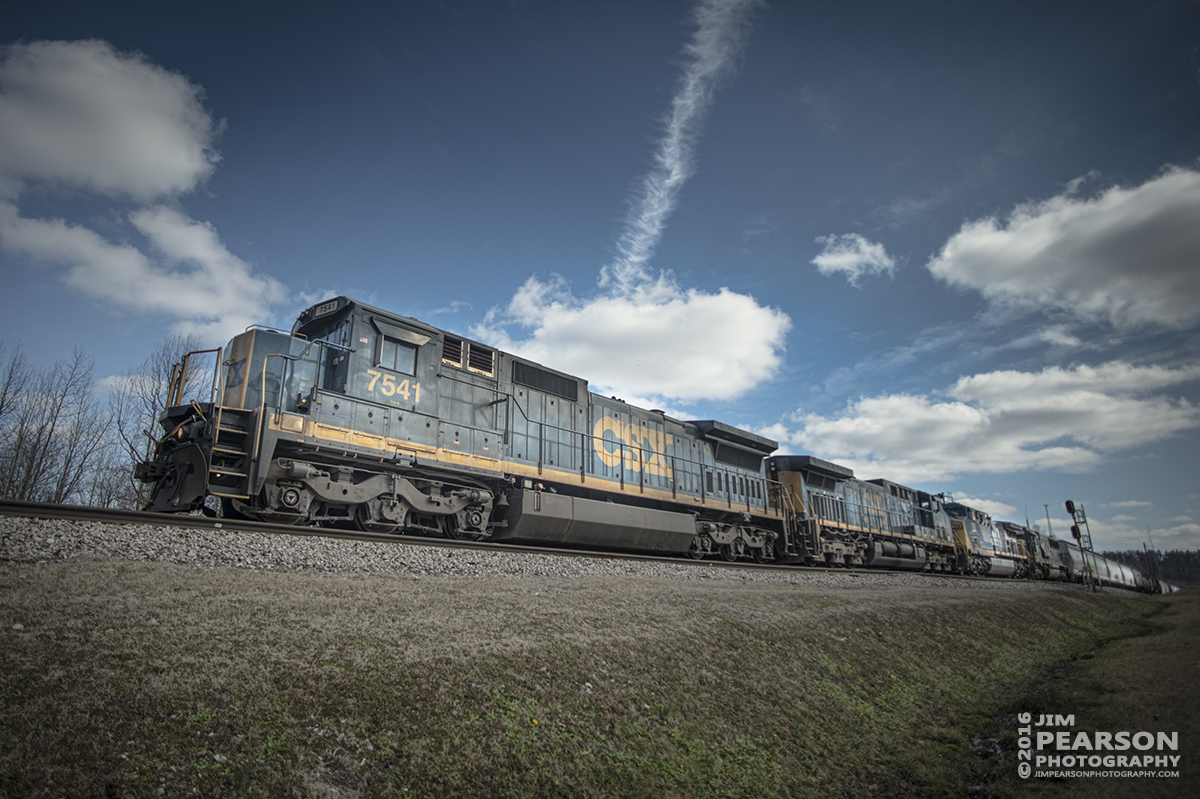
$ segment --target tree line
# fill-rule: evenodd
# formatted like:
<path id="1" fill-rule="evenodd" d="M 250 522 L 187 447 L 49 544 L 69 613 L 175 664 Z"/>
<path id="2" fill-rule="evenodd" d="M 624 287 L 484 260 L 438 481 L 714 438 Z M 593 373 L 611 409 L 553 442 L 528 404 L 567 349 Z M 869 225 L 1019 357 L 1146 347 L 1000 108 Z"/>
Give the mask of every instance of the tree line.
<path id="1" fill-rule="evenodd" d="M 1149 572 L 1158 578 L 1180 587 L 1200 584 L 1200 551 L 1174 550 L 1163 552 L 1152 550 L 1146 551 L 1128 550 L 1126 551 L 1106 551 L 1099 554 L 1104 557 L 1117 561 L 1145 573 Z"/>
<path id="2" fill-rule="evenodd" d="M 165 406 L 173 368 L 186 353 L 200 348 L 193 336 L 168 335 L 142 362 L 132 364 L 125 375 L 105 381 L 105 396 L 98 397 L 93 362 L 80 347 L 69 357 L 43 368 L 32 364 L 19 345 L 11 347 L 0 340 L 0 497 L 11 500 L 86 505 L 109 508 L 141 509 L 147 501 L 147 487 L 132 477 L 134 464 L 147 458 L 157 437 L 161 435 L 156 419 Z M 193 396 L 206 376 L 198 370 L 191 373 L 184 396 Z"/>

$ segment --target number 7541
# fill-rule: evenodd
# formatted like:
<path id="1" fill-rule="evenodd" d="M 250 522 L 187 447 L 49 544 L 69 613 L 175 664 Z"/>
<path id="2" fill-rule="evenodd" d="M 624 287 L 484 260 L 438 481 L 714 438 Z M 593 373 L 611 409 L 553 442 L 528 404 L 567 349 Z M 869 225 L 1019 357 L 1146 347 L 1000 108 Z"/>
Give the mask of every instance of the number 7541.
<path id="1" fill-rule="evenodd" d="M 375 392 L 377 385 L 382 394 L 389 397 L 398 395 L 405 400 L 411 400 L 415 403 L 420 403 L 421 384 L 414 381 L 410 384 L 409 379 L 402 379 L 398 384 L 394 375 L 381 373 L 375 370 L 366 370 L 371 377 L 368 387 L 368 392 Z"/>

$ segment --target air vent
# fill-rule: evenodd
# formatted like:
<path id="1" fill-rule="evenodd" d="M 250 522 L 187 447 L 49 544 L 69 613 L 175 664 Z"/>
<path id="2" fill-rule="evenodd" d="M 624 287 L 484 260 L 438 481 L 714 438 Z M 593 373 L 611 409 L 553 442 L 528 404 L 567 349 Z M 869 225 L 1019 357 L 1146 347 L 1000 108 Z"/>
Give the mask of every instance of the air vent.
<path id="1" fill-rule="evenodd" d="M 443 361 L 457 366 L 461 366 L 463 361 L 463 344 L 462 340 L 447 335 L 444 337 L 442 359 Z"/>
<path id="2" fill-rule="evenodd" d="M 514 360 L 513 365 L 512 382 L 555 395 L 573 402 L 578 402 L 578 382 L 574 380 L 526 363 Z"/>
<path id="3" fill-rule="evenodd" d="M 715 458 L 717 462 L 753 471 L 761 471 L 762 456 L 724 443 L 718 443 L 715 452 Z"/>
<path id="4" fill-rule="evenodd" d="M 481 345 L 473 344 L 469 347 L 468 354 L 468 365 L 471 370 L 489 375 L 492 375 L 494 370 L 494 351 Z"/>

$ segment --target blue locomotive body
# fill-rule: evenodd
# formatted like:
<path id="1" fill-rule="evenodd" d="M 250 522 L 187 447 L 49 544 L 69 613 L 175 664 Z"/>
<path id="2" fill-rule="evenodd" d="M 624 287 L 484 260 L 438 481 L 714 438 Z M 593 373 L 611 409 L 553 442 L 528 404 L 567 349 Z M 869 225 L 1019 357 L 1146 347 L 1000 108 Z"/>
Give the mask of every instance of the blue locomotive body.
<path id="1" fill-rule="evenodd" d="M 306 309 L 290 333 L 255 328 L 234 338 L 226 348 L 218 392 L 205 403 L 176 400 L 161 421 L 169 433 L 142 472 L 156 484 L 149 510 L 178 511 L 199 507 L 207 495 L 221 497 L 227 512 L 264 520 L 295 523 L 353 523 L 364 530 L 421 533 L 647 551 L 773 559 L 784 535 L 783 513 L 762 473 L 762 458 L 776 448 L 775 441 L 713 421 L 684 421 L 590 393 L 586 381 L 434 327 L 341 297 Z"/>
<path id="2" fill-rule="evenodd" d="M 939 497 L 885 480 L 856 480 L 852 469 L 809 456 L 776 456 L 767 459 L 768 474 L 780 483 L 792 506 L 792 533 L 789 538 L 794 556 L 809 564 L 946 572 L 955 571 L 956 558 L 949 520 Z"/>

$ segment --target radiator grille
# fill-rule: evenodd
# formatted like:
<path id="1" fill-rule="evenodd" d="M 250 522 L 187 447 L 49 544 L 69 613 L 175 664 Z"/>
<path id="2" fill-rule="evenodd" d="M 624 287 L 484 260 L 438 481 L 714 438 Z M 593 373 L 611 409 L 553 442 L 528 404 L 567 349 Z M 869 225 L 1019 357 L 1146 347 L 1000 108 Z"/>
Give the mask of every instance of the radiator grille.
<path id="1" fill-rule="evenodd" d="M 718 442 L 716 449 L 715 456 L 716 461 L 729 465 L 753 471 L 761 471 L 762 456 Z"/>
<path id="2" fill-rule="evenodd" d="M 558 375 L 532 365 L 514 360 L 512 378 L 513 383 L 522 385 L 561 397 L 572 402 L 578 402 L 578 385 L 577 381 Z"/>
<path id="3" fill-rule="evenodd" d="M 472 344 L 468 350 L 468 365 L 470 369 L 490 375 L 494 372 L 494 351 L 478 344 Z"/>
<path id="4" fill-rule="evenodd" d="M 446 335 L 444 338 L 443 347 L 442 360 L 448 363 L 460 366 L 462 365 L 462 358 L 463 344 L 462 340 Z"/>

